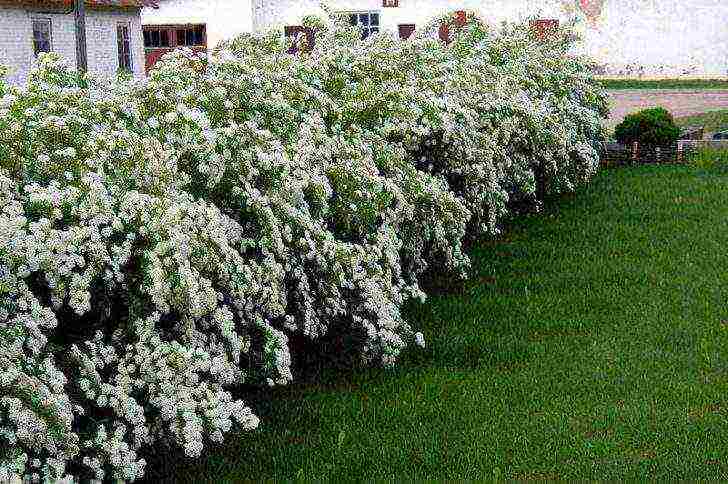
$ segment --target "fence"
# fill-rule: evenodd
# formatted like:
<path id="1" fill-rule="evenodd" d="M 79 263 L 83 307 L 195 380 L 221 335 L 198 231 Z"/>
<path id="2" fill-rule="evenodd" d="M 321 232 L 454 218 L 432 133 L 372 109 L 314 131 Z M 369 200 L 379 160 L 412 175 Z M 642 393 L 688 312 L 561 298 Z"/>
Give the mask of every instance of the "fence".
<path id="1" fill-rule="evenodd" d="M 642 145 L 636 142 L 629 145 L 624 145 L 617 143 L 609 143 L 605 144 L 601 161 L 602 166 L 613 166 L 643 164 L 678 163 L 685 162 L 688 158 L 690 153 L 696 150 L 696 146 L 687 142 L 680 141 L 670 146 L 662 146 Z"/>
<path id="2" fill-rule="evenodd" d="M 711 139 L 707 140 L 681 140 L 677 143 L 683 143 L 683 148 L 694 149 L 707 148 L 722 149 L 728 149 L 728 139 Z"/>
<path id="3" fill-rule="evenodd" d="M 617 143 L 605 143 L 601 163 L 605 167 L 613 166 L 643 164 L 676 163 L 688 162 L 690 154 L 699 149 L 707 147 L 718 149 L 728 149 L 728 140 L 680 140 L 672 145 L 659 147 L 648 145 L 642 145 L 636 142 L 631 145 L 624 145 Z"/>

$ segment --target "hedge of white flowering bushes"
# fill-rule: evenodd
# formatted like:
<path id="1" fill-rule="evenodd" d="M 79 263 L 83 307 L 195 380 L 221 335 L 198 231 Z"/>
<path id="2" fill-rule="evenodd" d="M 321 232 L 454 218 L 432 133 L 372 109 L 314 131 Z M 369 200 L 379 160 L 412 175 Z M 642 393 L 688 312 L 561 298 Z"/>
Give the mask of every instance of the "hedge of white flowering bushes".
<path id="1" fill-rule="evenodd" d="M 596 172 L 605 98 L 581 59 L 566 56 L 568 45 L 559 38 L 537 41 L 523 25 L 493 31 L 471 15 L 465 27 L 451 26 L 453 41 L 447 47 L 431 36 L 431 29 L 406 42 L 381 33 L 361 41 L 358 32 L 333 18 L 317 25 L 315 48 L 290 56 L 280 35 L 243 36 L 220 46 L 207 60 L 185 49 L 166 55 L 146 80 L 82 80 L 54 55 L 41 56 L 41 64 L 23 87 L 0 86 L 0 481 L 17 475 L 56 478 L 66 475 L 133 480 L 146 474 L 143 454 L 161 446 L 181 449 L 188 457 L 200 456 L 207 442 L 220 442 L 231 429 L 254 429 L 259 423 L 252 409 L 231 393 L 242 385 L 273 385 L 290 383 L 298 372 L 296 337 L 314 345 L 333 333 L 345 336 L 346 350 L 362 363 L 392 366 L 406 344 L 426 344 L 399 312 L 405 300 L 424 297 L 417 280 L 429 267 L 465 276 L 470 262 L 461 245 L 466 236 L 494 235 L 502 218 L 525 204 L 537 208 L 545 194 L 571 190 Z"/>

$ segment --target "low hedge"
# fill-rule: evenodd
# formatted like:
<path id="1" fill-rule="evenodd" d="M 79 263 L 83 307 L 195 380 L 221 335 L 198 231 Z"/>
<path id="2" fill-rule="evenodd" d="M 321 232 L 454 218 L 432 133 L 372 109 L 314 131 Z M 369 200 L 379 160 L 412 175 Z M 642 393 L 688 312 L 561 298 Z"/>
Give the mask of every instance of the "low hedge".
<path id="1" fill-rule="evenodd" d="M 425 297 L 417 280 L 429 267 L 465 276 L 470 262 L 461 247 L 466 234 L 493 235 L 516 202 L 537 207 L 545 194 L 573 190 L 596 172 L 607 100 L 581 60 L 566 56 L 569 44 L 557 35 L 548 41 L 534 39 L 527 24 L 493 30 L 469 14 L 465 26 L 451 24 L 452 42 L 447 46 L 424 34 L 404 42 L 380 33 L 360 41 L 359 32 L 333 15 L 320 25 L 314 48 L 291 56 L 279 33 L 241 37 L 222 45 L 207 60 L 185 48 L 166 55 L 146 80 L 79 79 L 55 54 L 44 55 L 25 86 L 7 88 L 0 100 L 0 458 L 0 480 L 16 476 L 138 479 L 146 473 L 144 456 L 160 446 L 198 457 L 208 442 L 220 442 L 231 429 L 254 429 L 260 422 L 235 389 L 290 383 L 300 370 L 294 363 L 333 334 L 339 335 L 352 364 L 392 365 L 406 344 L 426 345 L 424 336 L 403 319 L 400 310 L 406 300 Z"/>
<path id="2" fill-rule="evenodd" d="M 674 143 L 679 137 L 681 132 L 680 127 L 676 125 L 672 116 L 665 108 L 659 107 L 655 107 L 627 115 L 622 122 L 615 127 L 614 132 L 615 139 L 620 143 L 625 144 L 631 144 L 635 142 L 648 145 L 657 146 L 668 146 Z"/>

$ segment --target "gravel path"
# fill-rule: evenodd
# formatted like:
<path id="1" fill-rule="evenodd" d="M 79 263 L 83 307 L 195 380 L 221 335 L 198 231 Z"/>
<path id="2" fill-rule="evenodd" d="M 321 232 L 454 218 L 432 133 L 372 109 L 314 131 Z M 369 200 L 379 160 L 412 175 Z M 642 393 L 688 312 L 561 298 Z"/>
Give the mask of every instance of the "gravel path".
<path id="1" fill-rule="evenodd" d="M 611 115 L 608 124 L 611 128 L 619 123 L 626 114 L 646 108 L 658 106 L 662 106 L 667 109 L 676 117 L 698 114 L 717 109 L 728 109 L 728 90 L 609 90 Z"/>

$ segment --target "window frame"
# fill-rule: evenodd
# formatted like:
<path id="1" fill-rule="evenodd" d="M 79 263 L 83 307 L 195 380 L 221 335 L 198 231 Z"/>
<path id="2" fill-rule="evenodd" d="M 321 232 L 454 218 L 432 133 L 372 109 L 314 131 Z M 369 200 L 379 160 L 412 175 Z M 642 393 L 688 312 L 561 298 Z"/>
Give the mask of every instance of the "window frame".
<path id="1" fill-rule="evenodd" d="M 35 58 L 38 58 L 38 55 L 43 52 L 53 52 L 53 38 L 52 19 L 49 17 L 37 17 L 33 16 L 31 19 L 31 27 L 32 43 L 34 55 Z M 36 32 L 35 25 L 38 22 L 43 22 L 47 24 L 48 30 L 48 51 L 41 51 L 37 50 Z"/>
<path id="2" fill-rule="evenodd" d="M 117 22 L 117 51 L 118 69 L 133 73 L 134 66 L 131 45 L 131 27 L 129 22 Z M 126 31 L 126 37 L 122 34 Z M 124 60 L 128 61 L 125 63 L 121 62 Z M 121 57 L 125 54 L 126 52 L 126 57 Z M 128 66 L 124 65 L 128 62 Z"/>
<path id="3" fill-rule="evenodd" d="M 144 46 L 145 49 L 158 49 L 171 48 L 172 46 L 170 30 L 166 28 L 155 28 L 147 26 L 144 26 L 143 30 Z M 158 38 L 158 42 L 154 43 L 152 38 L 153 34 L 157 34 Z M 162 38 L 166 37 L 166 46 L 164 43 Z M 150 42 L 146 42 L 148 38 Z"/>
<path id="4" fill-rule="evenodd" d="M 185 25 L 181 25 L 174 28 L 175 38 L 175 46 L 186 47 L 207 47 L 207 24 L 189 24 Z M 200 28 L 200 42 L 196 43 L 197 31 Z M 187 40 L 190 35 L 192 42 L 188 44 Z M 180 32 L 184 32 L 184 36 L 180 37 Z"/>
<path id="5" fill-rule="evenodd" d="M 348 17 L 350 22 L 349 25 L 358 27 L 362 32 L 362 40 L 364 39 L 373 33 L 381 32 L 381 10 L 346 10 L 337 12 Z M 367 15 L 367 24 L 365 25 L 360 23 L 361 15 Z M 376 15 L 377 19 L 377 24 L 373 26 L 371 21 L 372 19 L 372 15 Z M 351 24 L 351 17 L 356 15 L 356 24 Z"/>

